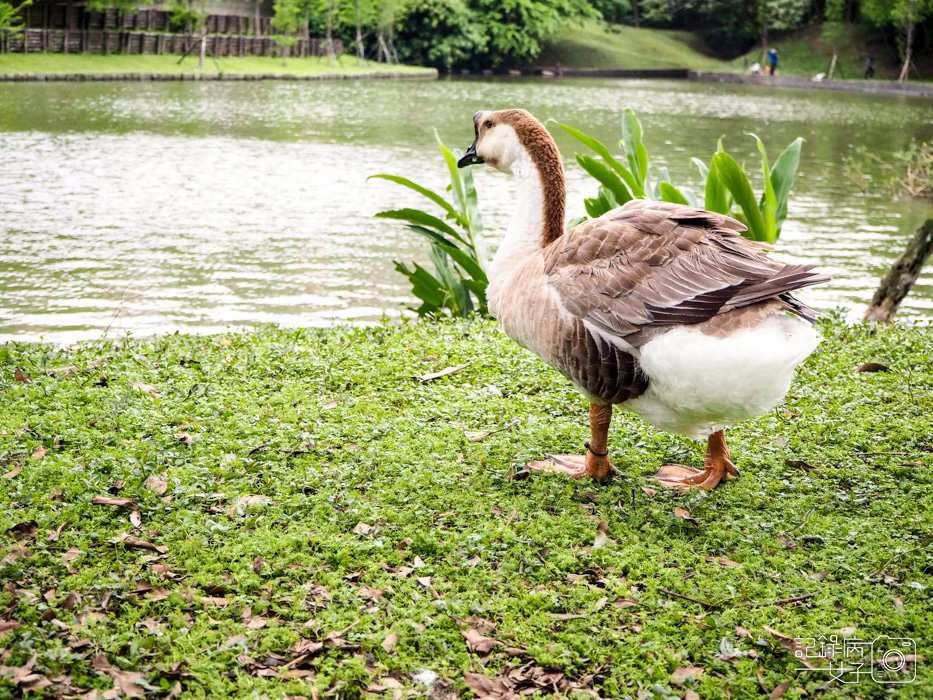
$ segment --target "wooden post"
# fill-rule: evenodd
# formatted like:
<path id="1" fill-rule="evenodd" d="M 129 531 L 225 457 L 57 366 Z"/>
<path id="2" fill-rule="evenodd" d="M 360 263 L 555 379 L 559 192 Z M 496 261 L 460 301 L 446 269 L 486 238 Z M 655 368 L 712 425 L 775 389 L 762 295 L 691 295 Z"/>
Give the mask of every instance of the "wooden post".
<path id="1" fill-rule="evenodd" d="M 903 254 L 885 276 L 875 294 L 871 303 L 864 316 L 864 321 L 888 322 L 893 318 L 899 305 L 910 290 L 920 273 L 927 259 L 933 252 L 933 219 L 927 219 L 912 238 Z"/>

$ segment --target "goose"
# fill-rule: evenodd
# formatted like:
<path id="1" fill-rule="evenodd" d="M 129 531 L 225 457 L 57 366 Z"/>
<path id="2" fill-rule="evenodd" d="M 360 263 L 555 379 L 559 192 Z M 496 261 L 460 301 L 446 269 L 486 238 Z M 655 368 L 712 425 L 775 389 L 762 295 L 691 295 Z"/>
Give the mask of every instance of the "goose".
<path id="1" fill-rule="evenodd" d="M 708 442 L 703 469 L 677 464 L 664 464 L 652 478 L 671 488 L 712 488 L 738 474 L 722 432 L 729 426 L 764 414 L 783 402 L 796 367 L 816 349 L 821 338 L 813 326 L 817 314 L 792 296 L 791 291 L 830 280 L 811 265 L 784 263 L 766 254 L 767 247 L 743 237 L 744 224 L 727 216 L 675 203 L 635 200 L 565 232 L 565 180 L 559 149 L 545 126 L 525 110 L 477 111 L 473 118 L 475 139 L 458 163 L 459 167 L 484 164 L 517 178 L 518 192 L 513 218 L 488 268 L 487 306 L 508 336 L 566 377 L 589 402 L 590 439 L 583 455 L 551 454 L 527 466 L 579 478 L 587 475 L 602 480 L 610 474 L 608 435 L 614 405 L 635 414 L 657 429 Z"/>

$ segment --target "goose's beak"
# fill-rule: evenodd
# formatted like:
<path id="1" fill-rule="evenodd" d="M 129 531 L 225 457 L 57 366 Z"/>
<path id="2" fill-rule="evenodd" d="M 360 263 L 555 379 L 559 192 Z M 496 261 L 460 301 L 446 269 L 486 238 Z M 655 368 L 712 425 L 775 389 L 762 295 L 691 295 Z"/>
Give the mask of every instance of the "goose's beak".
<path id="1" fill-rule="evenodd" d="M 477 155 L 476 150 L 477 141 L 475 139 L 472 145 L 469 147 L 463 156 L 458 160 L 458 167 L 463 168 L 470 165 L 479 164 L 484 164 L 484 159 Z"/>

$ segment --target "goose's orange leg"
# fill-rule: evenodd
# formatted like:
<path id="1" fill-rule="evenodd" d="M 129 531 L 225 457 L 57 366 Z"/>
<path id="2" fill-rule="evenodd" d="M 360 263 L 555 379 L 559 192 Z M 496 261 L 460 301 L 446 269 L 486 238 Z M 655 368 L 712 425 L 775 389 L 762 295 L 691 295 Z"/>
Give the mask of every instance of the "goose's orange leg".
<path id="1" fill-rule="evenodd" d="M 581 478 L 587 475 L 596 478 L 603 478 L 608 476 L 613 469 L 608 457 L 608 432 L 612 415 L 612 405 L 601 406 L 590 404 L 589 411 L 591 438 L 584 455 L 545 455 L 546 459 L 530 463 L 527 468 L 566 474 L 572 478 Z"/>
<path id="2" fill-rule="evenodd" d="M 670 488 L 681 488 L 685 489 L 695 487 L 713 489 L 722 481 L 726 481 L 732 476 L 740 476 L 739 471 L 732 462 L 728 448 L 725 441 L 723 431 L 719 431 L 709 436 L 706 456 L 704 462 L 704 471 L 682 465 L 674 464 L 663 465 L 656 474 L 651 477 L 660 481 L 663 486 Z"/>

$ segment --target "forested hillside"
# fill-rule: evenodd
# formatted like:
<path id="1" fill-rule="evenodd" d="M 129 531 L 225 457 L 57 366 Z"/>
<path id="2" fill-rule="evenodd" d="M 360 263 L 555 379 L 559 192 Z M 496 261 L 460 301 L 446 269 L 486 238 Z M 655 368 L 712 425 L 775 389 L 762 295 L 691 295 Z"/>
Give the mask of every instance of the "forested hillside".
<path id="1" fill-rule="evenodd" d="M 593 30 L 594 23 L 690 32 L 722 59 L 731 60 L 757 47 L 762 52 L 801 28 L 819 25 L 816 38 L 827 53 L 860 54 L 862 60 L 870 54 L 882 64 L 898 65 L 897 73 L 913 79 L 929 75 L 933 42 L 933 0 L 593 0 L 308 0 L 274 0 L 273 27 L 283 45 L 300 37 L 340 38 L 347 50 L 363 58 L 431 66 L 444 70 L 500 68 L 536 62 L 549 44 L 552 49 L 569 38 L 583 49 L 570 47 L 574 63 L 604 64 L 632 60 L 617 54 L 637 54 L 644 36 L 628 35 L 631 45 L 624 47 L 618 31 Z M 22 9 L 31 0 L 0 0 L 0 40 L 18 29 Z M 209 10 L 205 0 L 188 0 L 173 7 L 180 21 L 192 22 Z M 94 8 L 116 7 L 129 11 L 147 6 L 146 0 L 90 0 Z M 643 54 L 654 57 L 651 46 Z"/>

